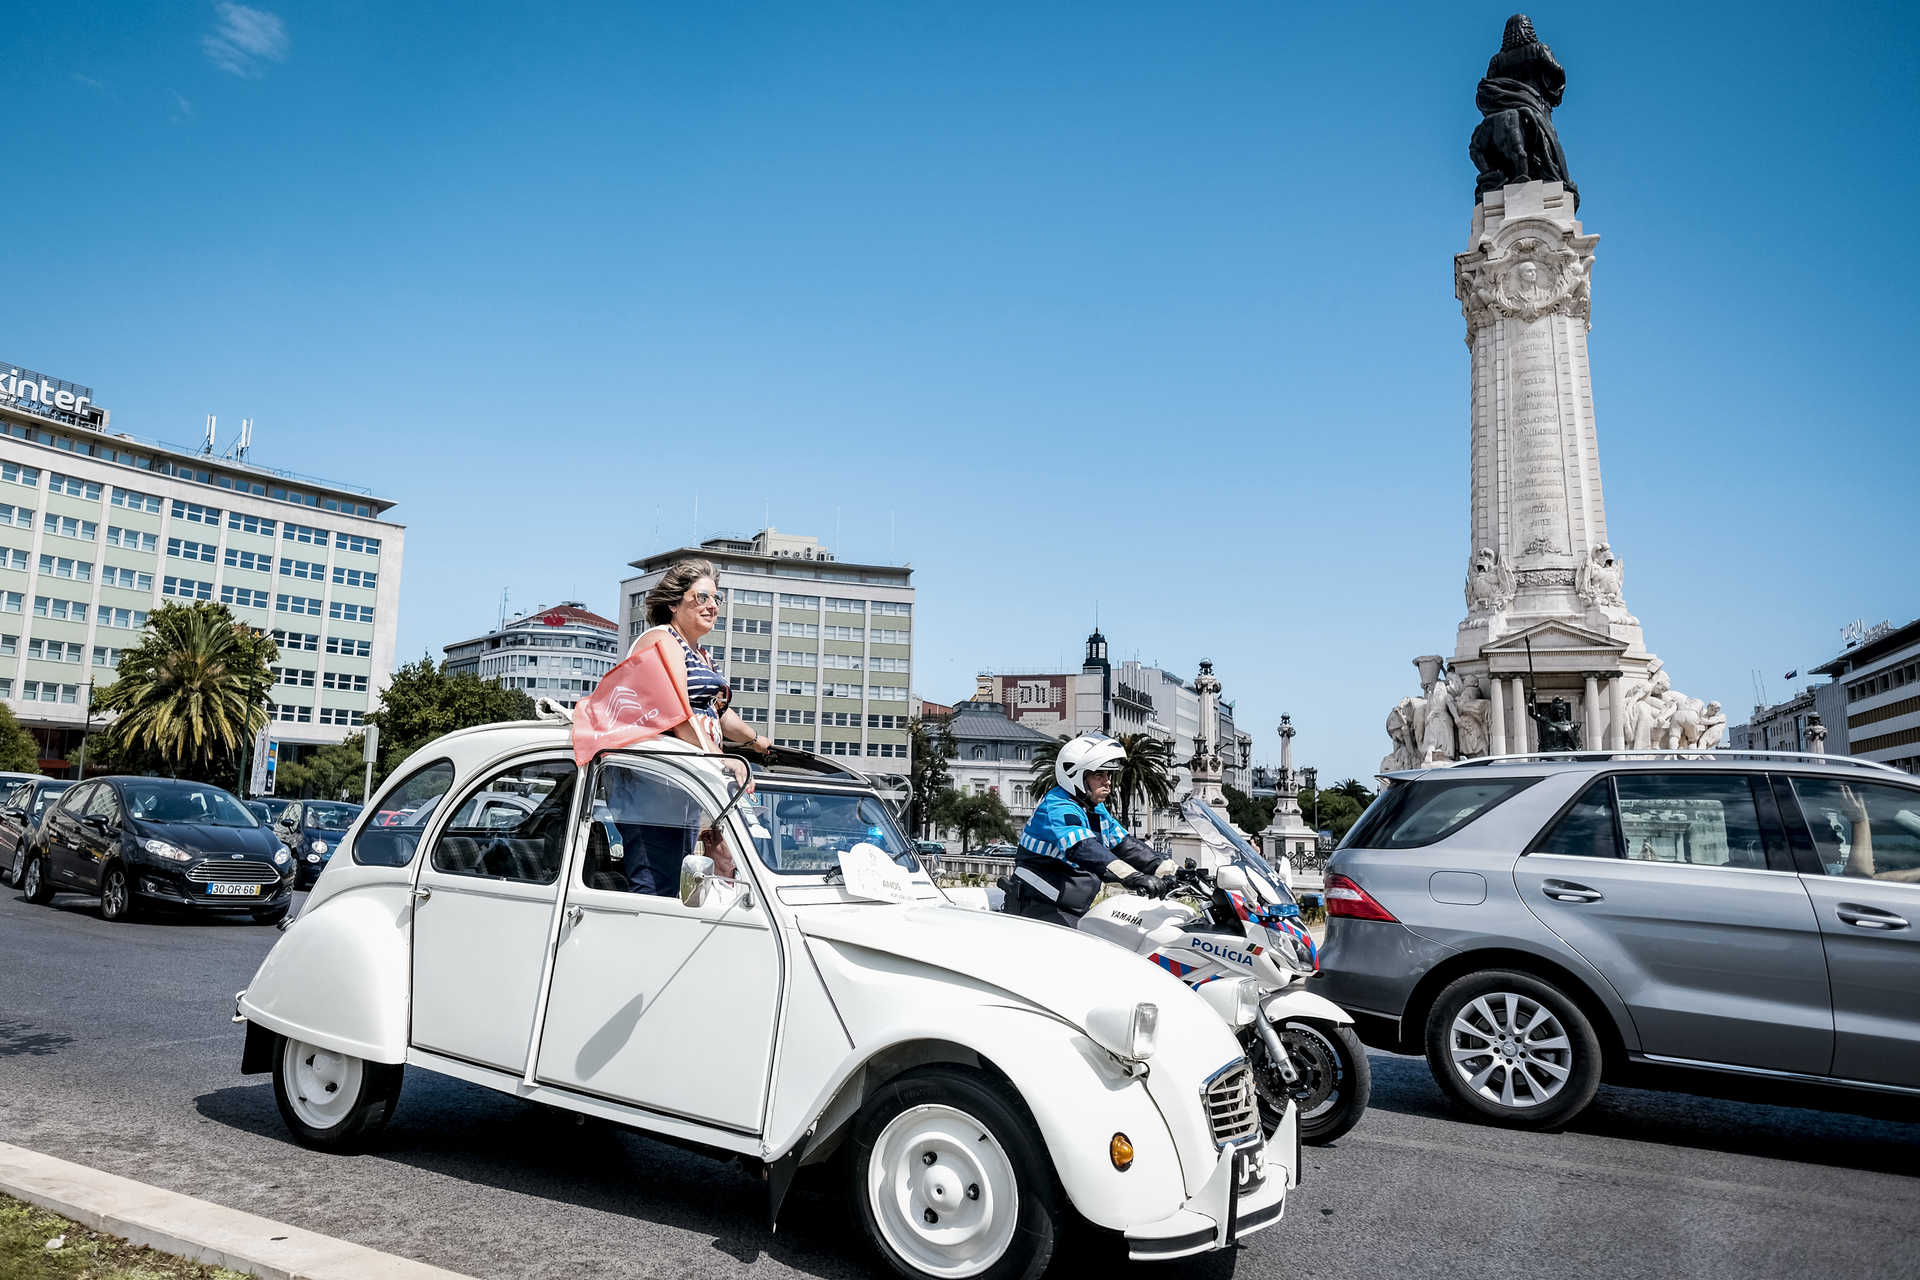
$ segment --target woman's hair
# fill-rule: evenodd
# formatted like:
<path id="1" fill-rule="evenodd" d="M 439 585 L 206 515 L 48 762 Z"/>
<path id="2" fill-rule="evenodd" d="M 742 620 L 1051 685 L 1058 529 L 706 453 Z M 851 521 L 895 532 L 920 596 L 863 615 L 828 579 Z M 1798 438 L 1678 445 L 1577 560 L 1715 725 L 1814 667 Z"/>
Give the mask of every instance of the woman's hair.
<path id="1" fill-rule="evenodd" d="M 645 597 L 646 618 L 649 626 L 660 626 L 669 622 L 673 611 L 701 577 L 716 578 L 713 564 L 703 559 L 688 559 L 674 563 Z"/>

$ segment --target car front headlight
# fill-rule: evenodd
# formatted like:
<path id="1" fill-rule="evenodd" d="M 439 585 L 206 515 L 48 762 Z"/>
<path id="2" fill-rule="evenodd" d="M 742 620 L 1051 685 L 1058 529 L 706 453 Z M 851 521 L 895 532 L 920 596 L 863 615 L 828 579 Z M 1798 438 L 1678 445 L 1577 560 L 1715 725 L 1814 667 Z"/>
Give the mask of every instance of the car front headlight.
<path id="1" fill-rule="evenodd" d="M 310 853 L 305 857 L 308 863 L 316 864 L 321 861 L 320 855 L 316 853 Z"/>
<path id="2" fill-rule="evenodd" d="M 1116 1056 L 1130 1062 L 1143 1062 L 1154 1054 L 1157 1041 L 1158 1005 L 1151 1002 L 1140 1002 L 1130 1007 L 1106 1007 L 1095 1009 L 1088 1015 L 1087 1030 L 1092 1039 Z"/>
<path id="3" fill-rule="evenodd" d="M 176 862 L 185 862 L 192 861 L 195 855 L 169 842 L 155 838 L 141 838 L 138 843 L 147 852 L 161 858 Z"/>
<path id="4" fill-rule="evenodd" d="M 285 865 L 289 860 L 289 854 L 284 848 L 274 851 L 273 860 L 276 865 Z"/>
<path id="5" fill-rule="evenodd" d="M 322 855 L 327 854 L 329 846 L 327 842 L 323 840 L 312 840 L 309 845 L 311 853 Z"/>

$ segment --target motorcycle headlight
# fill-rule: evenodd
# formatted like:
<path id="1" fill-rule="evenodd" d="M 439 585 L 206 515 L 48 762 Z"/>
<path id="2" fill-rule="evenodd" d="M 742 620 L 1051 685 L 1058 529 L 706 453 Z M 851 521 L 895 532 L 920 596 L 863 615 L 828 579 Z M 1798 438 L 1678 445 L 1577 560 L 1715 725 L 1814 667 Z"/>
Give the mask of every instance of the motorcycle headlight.
<path id="1" fill-rule="evenodd" d="M 1259 1013 L 1259 1003 L 1260 991 L 1257 980 L 1250 977 L 1242 977 L 1234 980 L 1235 989 L 1235 1013 L 1234 1026 L 1249 1025 Z"/>
<path id="2" fill-rule="evenodd" d="M 311 853 L 322 855 L 326 854 L 329 847 L 326 841 L 320 840 L 312 840 L 309 845 Z"/>
<path id="3" fill-rule="evenodd" d="M 273 860 L 276 865 L 285 865 L 289 860 L 289 855 L 284 848 L 274 852 L 273 856 Z"/>
<path id="4" fill-rule="evenodd" d="M 319 854 L 315 853 L 309 853 L 306 857 L 306 861 L 309 863 L 317 863 L 321 860 Z"/>
<path id="5" fill-rule="evenodd" d="M 166 841 L 155 838 L 141 838 L 139 844 L 147 852 L 157 857 L 176 862 L 185 862 L 192 861 L 195 855 Z"/>

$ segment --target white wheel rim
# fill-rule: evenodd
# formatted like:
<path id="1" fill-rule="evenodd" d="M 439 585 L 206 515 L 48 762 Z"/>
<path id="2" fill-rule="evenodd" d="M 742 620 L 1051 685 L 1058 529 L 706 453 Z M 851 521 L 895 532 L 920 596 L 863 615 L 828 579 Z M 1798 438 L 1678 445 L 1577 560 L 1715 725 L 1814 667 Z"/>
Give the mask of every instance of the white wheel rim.
<path id="1" fill-rule="evenodd" d="M 288 1039 L 283 1050 L 284 1082 L 289 1103 L 300 1120 L 311 1128 L 322 1130 L 337 1126 L 349 1116 L 358 1099 L 364 1066 L 360 1059 Z"/>
<path id="2" fill-rule="evenodd" d="M 881 1236 L 897 1257 L 916 1270 L 940 1277 L 969 1277 L 985 1271 L 1003 1256 L 1013 1240 L 1019 1214 L 1018 1186 L 1013 1166 L 996 1135 L 965 1112 L 943 1105 L 922 1105 L 903 1112 L 887 1124 L 876 1141 L 869 1158 L 867 1176 L 870 1205 Z"/>
<path id="3" fill-rule="evenodd" d="M 1574 1067 L 1574 1051 L 1566 1029 L 1547 1007 L 1529 997 L 1511 992 L 1494 992 L 1476 998 L 1460 1009 L 1450 1024 L 1448 1046 L 1453 1068 L 1469 1090 L 1490 1101 L 1519 1111 L 1546 1104 L 1561 1092 Z"/>
<path id="4" fill-rule="evenodd" d="M 103 900 L 103 911 L 108 917 L 124 914 L 129 890 L 124 875 L 117 871 L 108 873 Z"/>
<path id="5" fill-rule="evenodd" d="M 42 875 L 39 863 L 35 860 L 29 863 L 24 874 L 24 892 L 30 896 L 38 892 Z"/>

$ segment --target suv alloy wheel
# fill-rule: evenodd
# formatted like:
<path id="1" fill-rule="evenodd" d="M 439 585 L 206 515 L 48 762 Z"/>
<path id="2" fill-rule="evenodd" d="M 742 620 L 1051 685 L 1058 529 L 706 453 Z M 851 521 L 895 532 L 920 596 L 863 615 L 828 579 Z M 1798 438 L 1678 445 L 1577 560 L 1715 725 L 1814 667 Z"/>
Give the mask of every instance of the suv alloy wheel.
<path id="1" fill-rule="evenodd" d="M 1458 978 L 1441 992 L 1428 1014 L 1425 1039 L 1426 1053 L 1433 1076 L 1455 1103 L 1493 1122 L 1515 1128 L 1548 1129 L 1567 1123 L 1590 1103 L 1601 1080 L 1601 1047 L 1590 1022 L 1575 1003 L 1554 986 L 1529 974 L 1508 970 L 1491 970 Z"/>

